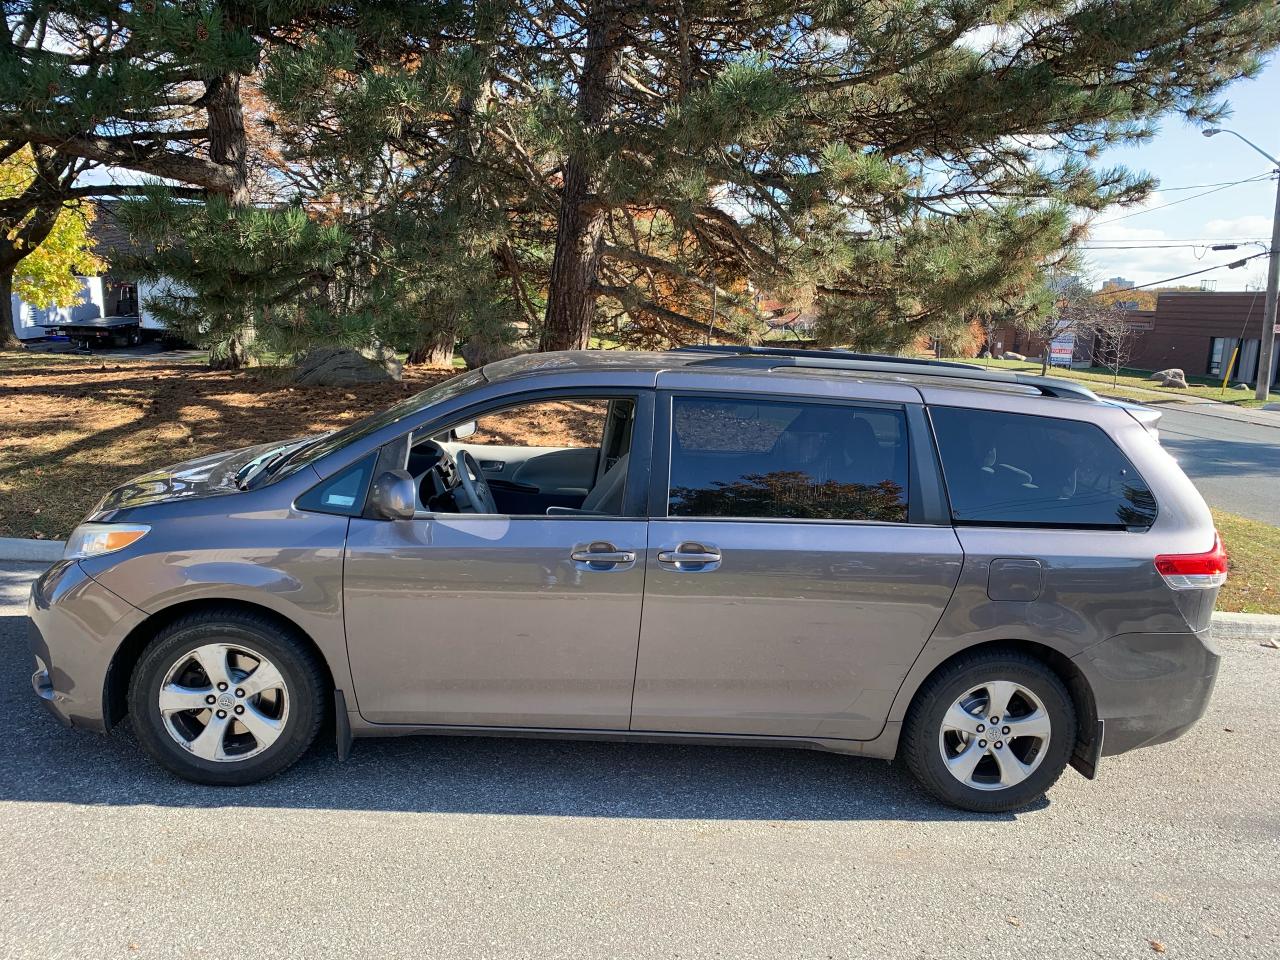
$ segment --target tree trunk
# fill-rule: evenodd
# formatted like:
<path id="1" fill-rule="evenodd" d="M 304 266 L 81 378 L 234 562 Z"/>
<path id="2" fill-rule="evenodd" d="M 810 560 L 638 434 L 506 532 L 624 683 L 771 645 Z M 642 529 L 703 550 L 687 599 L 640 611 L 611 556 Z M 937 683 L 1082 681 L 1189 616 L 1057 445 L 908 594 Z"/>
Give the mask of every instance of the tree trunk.
<path id="1" fill-rule="evenodd" d="M 213 370 L 235 370 L 244 367 L 247 362 L 247 356 L 243 345 L 238 337 L 233 336 L 222 344 L 216 344 L 211 347 L 209 357 L 209 368 Z"/>
<path id="2" fill-rule="evenodd" d="M 230 178 L 230 184 L 227 189 L 218 192 L 226 196 L 233 206 L 247 206 L 250 201 L 248 182 L 248 142 L 245 128 L 240 90 L 241 75 L 229 73 L 206 82 L 205 106 L 208 123 L 210 159 L 226 168 Z"/>
<path id="3" fill-rule="evenodd" d="M 0 265 L 0 349 L 12 349 L 20 346 L 20 341 L 16 334 L 12 309 L 12 282 L 14 269 L 13 265 Z"/>
<path id="4" fill-rule="evenodd" d="M 217 192 L 226 197 L 233 207 L 249 206 L 250 198 L 248 184 L 248 145 L 240 93 L 240 74 L 229 73 L 205 82 L 205 106 L 209 132 L 209 152 L 211 160 L 225 168 L 230 178 L 229 188 Z M 222 344 L 215 344 L 210 351 L 209 365 L 211 369 L 232 370 L 245 366 L 247 362 L 245 344 L 250 344 L 257 338 L 251 317 L 245 323 L 239 333 Z"/>
<path id="5" fill-rule="evenodd" d="M 590 199 L 595 187 L 591 150 L 580 148 L 570 153 L 566 160 L 556 242 L 550 276 L 547 307 L 540 345 L 541 350 L 587 349 L 595 310 L 596 291 L 606 210 Z M 621 60 L 625 0 L 593 0 L 587 16 L 586 52 L 578 92 L 578 112 L 588 143 L 599 135 L 608 122 L 612 89 Z"/>
<path id="6" fill-rule="evenodd" d="M 437 331 L 424 342 L 419 344 L 410 352 L 406 361 L 408 365 L 423 365 L 433 367 L 451 367 L 454 359 L 456 336 L 454 329 L 451 325 L 449 328 Z"/>

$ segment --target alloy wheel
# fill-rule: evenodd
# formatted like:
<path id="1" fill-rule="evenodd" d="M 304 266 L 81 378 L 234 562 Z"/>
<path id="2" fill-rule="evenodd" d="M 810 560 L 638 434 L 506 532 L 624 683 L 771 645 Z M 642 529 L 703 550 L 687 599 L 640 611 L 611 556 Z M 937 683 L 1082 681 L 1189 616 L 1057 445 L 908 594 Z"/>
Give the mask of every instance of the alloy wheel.
<path id="1" fill-rule="evenodd" d="M 156 702 L 167 732 L 178 745 L 200 759 L 217 762 L 238 762 L 262 753 L 282 735 L 289 717 L 289 691 L 281 672 L 261 653 L 239 644 L 207 643 L 182 654 L 165 673 Z"/>
<path id="2" fill-rule="evenodd" d="M 983 791 L 997 791 L 1019 785 L 1036 770 L 1044 760 L 1051 733 L 1050 717 L 1039 697 L 1023 684 L 1005 680 L 991 680 L 971 688 L 955 700 L 943 717 L 939 732 L 938 745 L 946 767 L 953 777 L 966 786 Z"/>

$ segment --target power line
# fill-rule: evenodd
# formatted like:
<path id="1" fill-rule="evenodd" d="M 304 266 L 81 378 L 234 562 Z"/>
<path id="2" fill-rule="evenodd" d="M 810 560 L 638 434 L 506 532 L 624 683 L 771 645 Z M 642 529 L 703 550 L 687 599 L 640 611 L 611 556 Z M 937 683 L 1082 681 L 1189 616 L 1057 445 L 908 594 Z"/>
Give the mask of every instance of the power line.
<path id="1" fill-rule="evenodd" d="M 1216 240 L 1197 243 L 1167 243 L 1135 244 L 1116 246 L 1104 246 L 1084 245 L 1074 248 L 1079 250 L 1108 251 L 1167 249 L 1178 249 L 1207 250 L 1213 247 L 1230 247 L 1244 245 L 1251 245 L 1262 241 Z"/>
<path id="2" fill-rule="evenodd" d="M 1258 176 L 1228 183 L 1206 191 L 1166 203 L 1136 211 L 1124 215 L 1093 223 L 1089 226 L 1099 226 L 1117 222 L 1204 197 L 1241 184 L 1253 182 L 1270 177 L 1270 174 Z"/>
<path id="3" fill-rule="evenodd" d="M 1235 185 L 1238 183 L 1251 182 L 1255 180 L 1262 179 L 1271 176 L 1270 171 L 1245 180 L 1217 182 L 1173 187 L 1158 186 L 1154 192 L 1163 193 L 1197 189 L 1222 187 Z"/>
<path id="4" fill-rule="evenodd" d="M 1194 244 L 1188 243 L 1186 244 L 1143 244 L 1116 246 L 1099 246 L 1085 245 L 1074 248 L 1079 250 L 1106 251 L 1165 249 L 1206 249 L 1211 245 L 1207 243 Z M 1224 242 L 1232 245 L 1231 241 Z"/>
<path id="5" fill-rule="evenodd" d="M 1206 242 L 1215 243 L 1264 241 L 1270 238 L 1264 236 L 1243 238 L 1239 237 L 1228 237 L 1217 235 L 1186 238 L 1155 238 L 1151 242 L 1182 243 Z M 1113 240 L 1102 239 L 1089 241 L 1095 243 L 1117 243 L 1134 242 L 1144 238 L 1117 238 Z"/>
<path id="6" fill-rule="evenodd" d="M 1222 264 L 1147 283 L 1136 285 L 1125 290 L 1137 290 L 1168 283 L 1205 273 L 1224 268 L 1236 268 L 1252 260 L 1270 256 L 1270 252 L 1262 252 L 1230 263 Z"/>
<path id="7" fill-rule="evenodd" d="M 1239 238 L 1223 237 L 1201 237 L 1199 238 L 1163 238 L 1150 240 L 1151 244 L 1161 244 L 1199 246 L 1236 243 L 1241 244 L 1263 242 L 1269 241 L 1268 237 Z M 1119 238 L 1114 240 L 1098 239 L 1088 241 L 1090 245 L 1107 244 L 1132 244 L 1141 242 L 1141 238 Z"/>

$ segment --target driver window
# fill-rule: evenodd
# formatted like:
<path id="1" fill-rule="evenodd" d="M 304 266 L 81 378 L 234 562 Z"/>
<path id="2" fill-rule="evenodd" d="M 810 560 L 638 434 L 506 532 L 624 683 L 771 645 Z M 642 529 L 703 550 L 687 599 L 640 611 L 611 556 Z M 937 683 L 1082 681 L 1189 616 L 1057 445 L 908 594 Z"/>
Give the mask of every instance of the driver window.
<path id="1" fill-rule="evenodd" d="M 622 514 L 635 405 L 632 398 L 631 397 L 542 399 L 489 411 L 474 421 L 456 424 L 429 437 L 415 434 L 407 467 L 417 483 L 421 510 L 434 513 L 493 513 L 511 516 L 618 516 Z"/>
<path id="2" fill-rule="evenodd" d="M 483 446 L 530 447 L 563 449 L 570 448 L 600 448 L 610 401 L 573 399 L 532 403 L 484 415 L 476 420 L 475 433 L 463 441 L 467 447 Z"/>

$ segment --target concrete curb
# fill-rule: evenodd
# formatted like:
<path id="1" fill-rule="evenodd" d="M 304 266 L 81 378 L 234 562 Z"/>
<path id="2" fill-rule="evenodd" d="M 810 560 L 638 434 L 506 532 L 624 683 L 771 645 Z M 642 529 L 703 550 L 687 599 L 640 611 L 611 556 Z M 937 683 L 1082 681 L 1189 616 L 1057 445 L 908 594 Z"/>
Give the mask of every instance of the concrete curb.
<path id="1" fill-rule="evenodd" d="M 65 545 L 64 541 L 11 538 L 0 537 L 0 561 L 41 562 L 52 562 L 61 558 Z"/>
<path id="2" fill-rule="evenodd" d="M 1280 615 L 1215 612 L 1212 619 L 1212 635 L 1216 639 L 1251 640 L 1260 641 L 1271 640 L 1280 641 Z"/>

